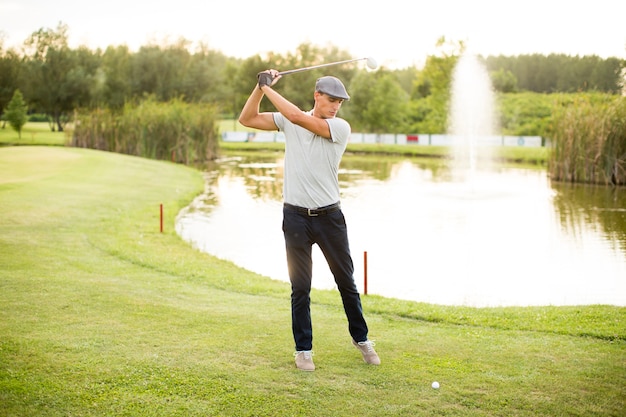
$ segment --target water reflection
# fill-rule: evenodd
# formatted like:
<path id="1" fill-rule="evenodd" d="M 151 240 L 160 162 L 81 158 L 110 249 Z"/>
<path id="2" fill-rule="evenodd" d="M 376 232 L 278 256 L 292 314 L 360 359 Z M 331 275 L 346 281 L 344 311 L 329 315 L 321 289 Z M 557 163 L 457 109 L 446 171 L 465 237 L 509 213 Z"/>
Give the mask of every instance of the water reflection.
<path id="1" fill-rule="evenodd" d="M 364 270 L 363 254 L 367 251 L 368 293 L 439 304 L 476 306 L 525 305 L 626 304 L 626 197 L 623 189 L 551 184 L 544 170 L 502 167 L 488 172 L 477 171 L 469 181 L 460 182 L 453 178 L 444 160 L 345 155 L 341 168 L 342 205 L 346 215 L 355 265 L 355 280 L 362 291 Z M 207 192 L 181 213 L 177 221 L 177 233 L 201 250 L 232 261 L 245 268 L 279 280 L 288 281 L 281 225 L 282 153 L 266 155 L 232 155 L 207 169 Z M 319 249 L 314 246 L 314 287 L 334 289 L 334 282 Z"/>

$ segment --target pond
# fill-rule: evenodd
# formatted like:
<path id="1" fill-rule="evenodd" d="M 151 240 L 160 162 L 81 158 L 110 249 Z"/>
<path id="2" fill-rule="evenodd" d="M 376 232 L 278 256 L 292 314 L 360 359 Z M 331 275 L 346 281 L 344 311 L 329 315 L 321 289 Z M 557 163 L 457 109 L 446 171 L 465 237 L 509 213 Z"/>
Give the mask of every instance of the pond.
<path id="1" fill-rule="evenodd" d="M 341 165 L 340 177 L 343 210 L 346 216 L 357 285 L 363 293 L 367 273 L 367 293 L 434 304 L 476 306 L 584 305 L 593 304 L 626 305 L 626 189 L 554 183 L 549 180 L 545 169 L 508 166 L 491 166 L 459 179 L 443 159 L 345 155 Z M 200 250 L 233 262 L 242 267 L 277 280 L 288 281 L 282 230 L 282 153 L 232 153 L 206 168 L 206 191 L 177 216 L 177 234 Z M 335 289 L 333 278 L 319 249 L 314 245 L 314 288 Z"/>

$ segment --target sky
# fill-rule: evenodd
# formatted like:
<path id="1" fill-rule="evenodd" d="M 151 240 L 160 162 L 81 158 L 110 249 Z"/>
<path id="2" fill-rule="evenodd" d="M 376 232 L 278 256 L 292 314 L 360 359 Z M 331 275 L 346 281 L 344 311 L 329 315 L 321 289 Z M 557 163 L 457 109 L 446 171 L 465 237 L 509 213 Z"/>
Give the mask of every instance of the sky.
<path id="1" fill-rule="evenodd" d="M 18 47 L 34 32 L 42 28 L 56 29 L 59 22 L 67 24 L 70 47 L 84 45 L 93 49 L 126 44 L 133 52 L 150 43 L 173 43 L 181 38 L 190 41 L 192 47 L 202 42 L 212 50 L 218 50 L 231 57 L 246 58 L 271 52 L 283 54 L 296 52 L 298 45 L 306 42 L 322 47 L 332 45 L 348 52 L 355 58 L 372 57 L 381 65 L 394 69 L 413 65 L 422 66 L 428 55 L 439 54 L 435 44 L 441 36 L 450 41 L 463 41 L 472 52 L 483 55 L 506 55 L 563 53 L 570 55 L 626 58 L 626 1 L 618 0 L 571 1 L 553 0 L 436 0 L 422 1 L 400 0 L 319 0 L 306 2 L 298 0 L 176 0 L 112 0 L 93 2 L 82 0 L 0 0 L 0 33 L 5 47 Z"/>

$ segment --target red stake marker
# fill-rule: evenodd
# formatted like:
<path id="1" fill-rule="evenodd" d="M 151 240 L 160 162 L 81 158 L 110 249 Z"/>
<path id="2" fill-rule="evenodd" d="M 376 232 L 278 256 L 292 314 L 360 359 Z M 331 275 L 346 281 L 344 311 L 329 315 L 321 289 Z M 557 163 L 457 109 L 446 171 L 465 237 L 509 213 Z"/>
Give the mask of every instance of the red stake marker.
<path id="1" fill-rule="evenodd" d="M 160 204 L 160 232 L 163 233 L 163 204 Z"/>

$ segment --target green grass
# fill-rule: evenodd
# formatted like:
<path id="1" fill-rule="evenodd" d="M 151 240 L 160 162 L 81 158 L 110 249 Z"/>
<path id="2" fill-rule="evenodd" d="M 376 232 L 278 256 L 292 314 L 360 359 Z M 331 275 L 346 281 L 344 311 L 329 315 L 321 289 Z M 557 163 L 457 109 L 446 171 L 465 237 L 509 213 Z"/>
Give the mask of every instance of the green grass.
<path id="1" fill-rule="evenodd" d="M 12 129 L 8 122 L 3 129 L 0 121 L 0 145 L 6 146 L 7 145 L 61 145 L 65 144 L 66 138 L 66 134 L 63 132 L 52 132 L 48 123 L 42 122 L 30 122 L 26 123 L 21 132 L 21 139 L 16 131 Z"/>
<path id="2" fill-rule="evenodd" d="M 626 407 L 626 307 L 603 306 L 500 308 L 448 307 L 369 296 L 363 298 L 364 309 L 383 364 L 379 367 L 366 366 L 350 343 L 340 299 L 336 291 L 312 291 L 317 371 L 310 373 L 297 372 L 293 364 L 288 285 L 245 270 L 193 249 L 175 234 L 175 215 L 205 187 L 200 172 L 180 165 L 85 149 L 22 146 L 0 148 L 0 416 L 495 416 L 621 416 Z M 159 232 L 159 204 L 164 204 L 164 233 Z M 438 391 L 429 387 L 434 379 L 442 384 Z M 283 254 L 276 254 L 275 262 L 283 262 Z"/>

